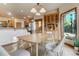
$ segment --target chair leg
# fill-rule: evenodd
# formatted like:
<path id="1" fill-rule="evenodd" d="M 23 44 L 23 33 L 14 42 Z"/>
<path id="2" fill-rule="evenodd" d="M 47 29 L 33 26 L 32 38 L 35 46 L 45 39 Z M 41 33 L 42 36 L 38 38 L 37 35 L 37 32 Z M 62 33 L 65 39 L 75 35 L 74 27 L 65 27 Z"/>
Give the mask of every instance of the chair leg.
<path id="1" fill-rule="evenodd" d="M 47 55 L 47 50 L 45 49 L 44 57 L 45 56 Z"/>
<path id="2" fill-rule="evenodd" d="M 31 54 L 32 52 L 32 45 L 33 44 L 29 43 L 30 49 Z"/>
<path id="3" fill-rule="evenodd" d="M 21 48 L 20 47 L 20 40 L 19 40 L 17 45 L 17 49 Z"/>
<path id="4" fill-rule="evenodd" d="M 32 44 L 31 46 L 31 54 L 32 52 Z"/>

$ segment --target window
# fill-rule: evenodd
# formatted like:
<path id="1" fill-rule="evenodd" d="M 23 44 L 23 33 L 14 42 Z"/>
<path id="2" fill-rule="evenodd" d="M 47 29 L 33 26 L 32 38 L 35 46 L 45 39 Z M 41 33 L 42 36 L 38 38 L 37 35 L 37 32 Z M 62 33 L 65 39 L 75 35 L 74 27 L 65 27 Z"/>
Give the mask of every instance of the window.
<path id="1" fill-rule="evenodd" d="M 76 18 L 75 17 L 76 13 L 73 9 L 73 11 L 71 11 L 65 14 L 64 19 L 64 32 L 69 33 L 76 34 L 76 29 L 77 31 L 76 26 Z"/>
<path id="2" fill-rule="evenodd" d="M 76 38 L 77 32 L 77 11 L 76 13 L 77 8 L 72 8 L 74 9 L 68 10 L 68 11 L 61 14 L 61 19 L 62 19 L 61 23 L 62 23 L 64 27 L 60 30 L 62 30 L 61 37 L 63 37 L 63 34 L 67 34 L 69 36 L 65 37 L 68 39 L 72 39 L 71 40 L 75 38 Z M 63 21 L 64 21 L 64 22 L 63 23 Z M 62 26 L 62 25 L 61 24 L 61 26 Z M 64 31 L 63 32 L 63 30 L 64 30 Z"/>

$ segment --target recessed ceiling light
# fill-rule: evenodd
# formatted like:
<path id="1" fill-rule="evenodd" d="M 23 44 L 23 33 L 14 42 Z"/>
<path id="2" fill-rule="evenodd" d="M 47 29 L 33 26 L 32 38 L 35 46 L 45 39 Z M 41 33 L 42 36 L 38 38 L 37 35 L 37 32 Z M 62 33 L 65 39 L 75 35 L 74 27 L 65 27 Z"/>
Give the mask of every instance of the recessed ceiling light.
<path id="1" fill-rule="evenodd" d="M 11 15 L 13 14 L 10 12 L 8 12 L 9 17 Z"/>
<path id="2" fill-rule="evenodd" d="M 23 10 L 20 11 L 23 12 Z"/>
<path id="3" fill-rule="evenodd" d="M 25 16 L 24 19 L 26 18 Z"/>
<path id="4" fill-rule="evenodd" d="M 13 19 L 15 17 L 10 17 Z"/>

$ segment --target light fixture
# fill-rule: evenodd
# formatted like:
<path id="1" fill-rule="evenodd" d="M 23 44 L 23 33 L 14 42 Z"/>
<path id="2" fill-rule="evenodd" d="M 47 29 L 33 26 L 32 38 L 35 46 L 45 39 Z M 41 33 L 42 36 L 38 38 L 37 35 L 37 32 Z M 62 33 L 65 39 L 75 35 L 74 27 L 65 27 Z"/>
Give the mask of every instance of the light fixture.
<path id="1" fill-rule="evenodd" d="M 40 11 L 40 13 L 45 13 L 47 11 L 43 8 L 41 8 Z"/>
<path id="2" fill-rule="evenodd" d="M 37 12 L 35 8 L 32 8 L 31 11 L 32 13 L 36 13 Z"/>
<path id="3" fill-rule="evenodd" d="M 37 5 L 33 7 L 30 11 L 32 13 L 36 15 L 39 15 L 46 12 L 46 10 L 43 6 L 38 3 L 37 4 Z"/>
<path id="4" fill-rule="evenodd" d="M 35 15 L 40 16 L 41 14 L 37 12 Z"/>
<path id="5" fill-rule="evenodd" d="M 23 12 L 23 10 L 20 11 Z"/>

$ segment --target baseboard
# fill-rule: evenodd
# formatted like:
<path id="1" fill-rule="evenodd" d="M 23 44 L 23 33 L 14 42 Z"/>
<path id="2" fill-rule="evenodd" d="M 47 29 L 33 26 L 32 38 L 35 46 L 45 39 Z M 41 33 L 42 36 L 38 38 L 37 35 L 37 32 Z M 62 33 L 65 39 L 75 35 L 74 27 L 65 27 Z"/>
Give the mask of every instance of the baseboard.
<path id="1" fill-rule="evenodd" d="M 64 44 L 74 49 L 74 46 L 70 44 L 66 43 Z"/>

